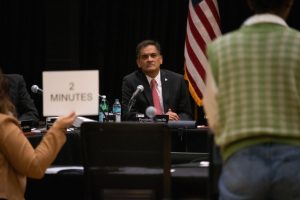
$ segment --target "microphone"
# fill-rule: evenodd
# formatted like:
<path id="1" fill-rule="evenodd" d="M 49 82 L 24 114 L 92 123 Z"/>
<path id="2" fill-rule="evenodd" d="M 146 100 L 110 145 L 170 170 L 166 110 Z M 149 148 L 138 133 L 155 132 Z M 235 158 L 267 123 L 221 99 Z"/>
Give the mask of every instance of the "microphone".
<path id="1" fill-rule="evenodd" d="M 156 114 L 156 110 L 155 107 L 151 106 L 150 106 L 146 108 L 145 112 L 146 116 L 150 118 L 151 119 L 153 119 L 154 118 Z"/>
<path id="2" fill-rule="evenodd" d="M 136 98 L 136 97 L 141 91 L 142 93 L 144 89 L 143 85 L 138 85 L 137 88 L 131 97 L 130 100 L 131 101 Z"/>
<path id="3" fill-rule="evenodd" d="M 98 98 L 101 99 L 105 96 L 106 99 L 106 95 L 104 95 L 98 94 Z"/>
<path id="4" fill-rule="evenodd" d="M 132 107 L 135 103 L 136 97 L 139 93 L 143 92 L 144 88 L 143 85 L 138 85 L 136 90 L 135 91 L 132 95 L 129 101 L 128 106 L 128 111 L 129 113 Z"/>
<path id="5" fill-rule="evenodd" d="M 36 85 L 32 85 L 31 90 L 33 93 L 39 93 L 39 94 L 43 93 L 43 91 L 40 87 L 39 89 L 39 86 Z"/>

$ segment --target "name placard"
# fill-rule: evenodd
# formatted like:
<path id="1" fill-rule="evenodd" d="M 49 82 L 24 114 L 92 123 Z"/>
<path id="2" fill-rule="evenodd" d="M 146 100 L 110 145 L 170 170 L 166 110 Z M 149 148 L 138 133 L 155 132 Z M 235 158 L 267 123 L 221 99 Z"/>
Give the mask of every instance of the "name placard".
<path id="1" fill-rule="evenodd" d="M 83 70 L 81 71 L 47 71 L 43 72 L 43 116 L 56 116 L 65 115 L 71 112 L 71 111 L 75 111 L 77 115 L 98 115 L 99 93 L 99 70 Z"/>

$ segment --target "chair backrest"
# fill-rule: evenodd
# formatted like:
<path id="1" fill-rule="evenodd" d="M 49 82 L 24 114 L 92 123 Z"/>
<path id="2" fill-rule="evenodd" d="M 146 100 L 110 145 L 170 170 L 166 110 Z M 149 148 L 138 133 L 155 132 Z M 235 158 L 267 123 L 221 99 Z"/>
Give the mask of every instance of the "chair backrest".
<path id="1" fill-rule="evenodd" d="M 90 196 L 93 199 L 105 199 L 105 194 L 109 191 L 115 191 L 111 193 L 119 193 L 119 195 L 126 195 L 116 191 L 125 191 L 121 189 L 131 189 L 131 191 L 137 191 L 137 189 L 149 189 L 155 191 L 154 199 L 168 198 L 170 195 L 170 170 L 171 162 L 170 153 L 171 149 L 170 140 L 170 130 L 166 124 L 158 123 L 144 123 L 132 122 L 110 123 L 87 122 L 82 124 L 81 129 L 83 156 L 83 165 Z M 127 198 L 134 194 L 138 194 L 135 192 L 129 192 Z M 119 197 L 124 200 L 125 196 Z"/>

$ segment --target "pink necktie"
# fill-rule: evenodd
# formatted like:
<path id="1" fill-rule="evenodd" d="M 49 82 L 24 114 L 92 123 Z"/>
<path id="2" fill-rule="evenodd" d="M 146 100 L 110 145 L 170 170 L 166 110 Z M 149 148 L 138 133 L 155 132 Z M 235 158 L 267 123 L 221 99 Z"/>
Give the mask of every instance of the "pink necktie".
<path id="1" fill-rule="evenodd" d="M 152 78 L 151 83 L 151 87 L 152 93 L 153 103 L 156 110 L 156 114 L 162 114 L 162 110 L 160 102 L 159 97 L 157 90 L 157 83 L 154 78 L 153 80 Z"/>

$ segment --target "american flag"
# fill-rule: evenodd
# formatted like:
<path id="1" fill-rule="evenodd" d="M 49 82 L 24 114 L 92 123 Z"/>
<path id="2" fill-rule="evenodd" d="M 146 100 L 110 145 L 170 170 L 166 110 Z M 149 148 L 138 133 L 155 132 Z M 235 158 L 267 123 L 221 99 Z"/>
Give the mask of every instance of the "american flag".
<path id="1" fill-rule="evenodd" d="M 218 8 L 217 0 L 189 0 L 189 10 L 187 20 L 187 26 L 184 55 L 185 57 L 185 65 L 184 69 L 185 73 L 185 78 L 189 83 L 189 90 L 196 104 L 199 106 L 202 104 L 202 94 L 205 88 L 205 82 L 206 70 L 208 66 L 208 62 L 206 54 L 206 45 L 212 41 L 215 38 L 221 34 L 220 27 L 220 18 Z"/>

